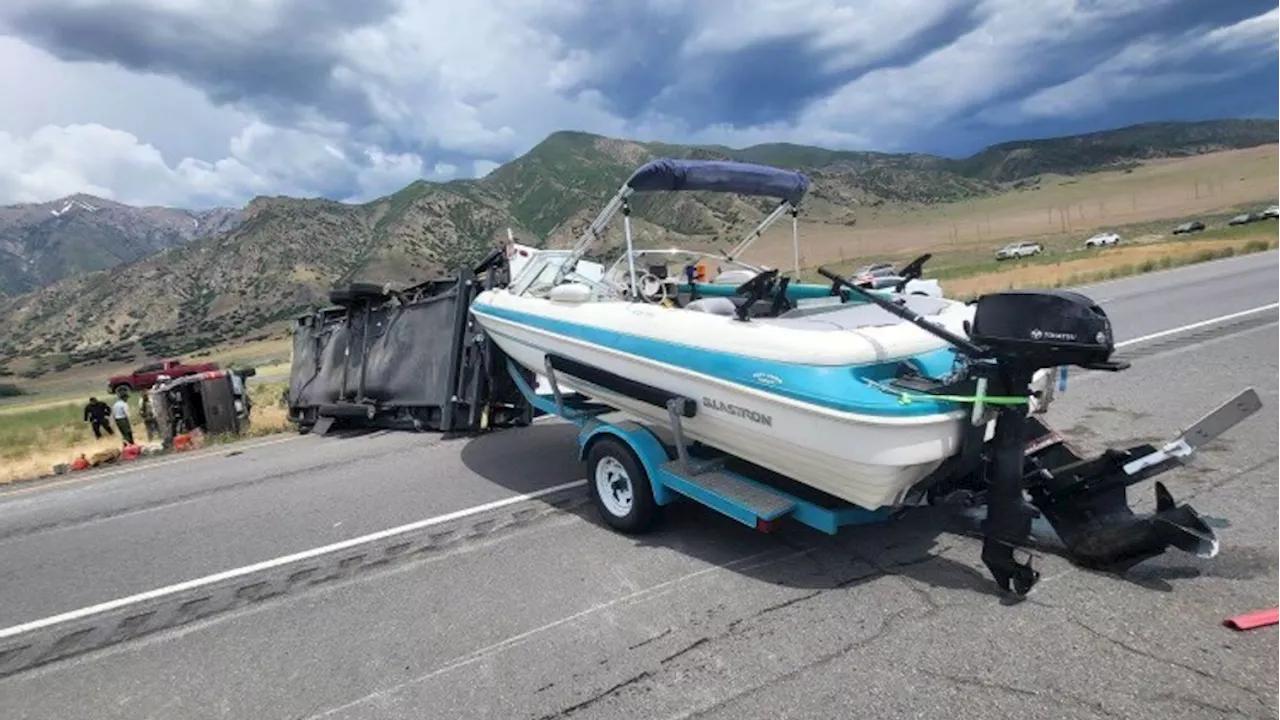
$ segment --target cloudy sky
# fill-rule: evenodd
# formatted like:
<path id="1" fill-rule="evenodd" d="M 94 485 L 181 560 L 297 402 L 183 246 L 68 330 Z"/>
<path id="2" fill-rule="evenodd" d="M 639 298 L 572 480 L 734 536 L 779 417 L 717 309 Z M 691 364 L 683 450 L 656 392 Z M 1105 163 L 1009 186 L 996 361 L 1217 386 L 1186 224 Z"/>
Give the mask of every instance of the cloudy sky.
<path id="1" fill-rule="evenodd" d="M 1106 128 L 1145 120 L 1278 116 L 1278 3 L 1252 0 L 382 0 L 0 0 L 0 203 L 42 201 L 81 191 L 136 204 L 237 205 L 261 193 L 363 200 L 393 191 L 413 180 L 477 176 L 526 151 L 553 130 L 578 129 L 615 136 L 735 145 L 784 140 L 834 147 L 965 155 L 995 141 Z"/>

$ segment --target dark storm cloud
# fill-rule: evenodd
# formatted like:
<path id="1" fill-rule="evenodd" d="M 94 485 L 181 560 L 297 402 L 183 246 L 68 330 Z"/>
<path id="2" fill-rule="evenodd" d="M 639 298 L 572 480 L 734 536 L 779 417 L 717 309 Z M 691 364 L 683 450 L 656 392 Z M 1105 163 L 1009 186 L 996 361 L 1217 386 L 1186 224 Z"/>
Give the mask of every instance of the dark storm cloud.
<path id="1" fill-rule="evenodd" d="M 652 111 L 680 121 L 693 132 L 715 124 L 742 128 L 794 119 L 808 103 L 875 69 L 910 64 L 977 26 L 980 20 L 974 12 L 978 0 L 955 1 L 935 22 L 887 54 L 861 66 L 830 70 L 825 67 L 832 57 L 850 48 L 815 49 L 816 32 L 798 32 L 790 36 L 758 42 L 730 51 L 693 52 L 693 59 L 681 55 L 692 37 L 701 29 L 694 14 L 677 15 L 652 11 L 642 4 L 621 3 L 555 24 L 551 28 L 559 37 L 574 38 L 576 45 L 608 59 L 604 75 L 573 88 L 599 91 L 612 111 L 628 119 Z"/>
<path id="2" fill-rule="evenodd" d="M 959 157 L 1014 138 L 1048 137 L 1093 132 L 1154 120 L 1195 121 L 1234 117 L 1273 117 L 1280 94 L 1274 80 L 1280 65 L 1275 58 L 1254 69 L 1242 64 L 1241 55 L 1229 51 L 1217 54 L 1210 52 L 1168 53 L 1157 66 L 1134 72 L 1146 75 L 1179 73 L 1211 75 L 1218 72 L 1230 75 L 1213 84 L 1153 93 L 1115 93 L 1097 111 L 1055 117 L 1022 117 L 1014 124 L 993 121 L 992 113 L 1001 107 L 1012 108 L 1017 101 L 1085 74 L 1107 63 L 1132 43 L 1145 39 L 1171 51 L 1215 30 L 1258 16 L 1276 7 L 1269 0 L 1240 0 L 1229 3 L 1206 3 L 1199 0 L 1183 0 L 1172 5 L 1148 9 L 1116 21 L 1098 32 L 1039 49 L 1042 70 L 1020 83 L 1012 84 L 980 105 L 948 118 L 946 133 L 924 133 L 911 140 L 911 149 Z"/>
<path id="3" fill-rule="evenodd" d="M 363 125 L 374 118 L 364 94 L 333 82 L 332 73 L 339 61 L 335 40 L 340 34 L 387 17 L 395 10 L 393 0 L 283 0 L 279 22 L 252 32 L 232 31 L 234 22 L 219 26 L 216 20 L 199 14 L 166 10 L 127 0 L 107 6 L 60 7 L 53 4 L 33 4 L 5 12 L 7 23 L 18 36 L 65 60 L 115 63 L 128 69 L 177 77 L 203 89 L 216 104 L 245 104 L 272 120 L 294 119 L 300 107 L 316 108 L 329 117 Z"/>
<path id="4" fill-rule="evenodd" d="M 599 91 L 613 112 L 628 118 L 641 114 L 655 97 L 684 74 L 679 55 L 682 47 L 698 29 L 696 17 L 693 13 L 672 14 L 652 11 L 644 3 L 617 2 L 601 4 L 589 13 L 561 16 L 539 21 L 539 25 L 551 33 L 571 43 L 573 48 L 588 51 L 602 64 L 600 78 L 565 89 L 568 94 L 587 89 Z"/>
<path id="5" fill-rule="evenodd" d="M 931 25 L 922 30 L 889 53 L 864 64 L 836 69 L 828 69 L 830 61 L 846 48 L 815 49 L 814 34 L 802 34 L 756 43 L 732 52 L 707 54 L 699 58 L 697 67 L 691 69 L 694 80 L 686 82 L 672 78 L 673 89 L 654 106 L 657 111 L 682 119 L 695 129 L 720 124 L 741 128 L 791 121 L 813 101 L 828 94 L 868 73 L 882 68 L 908 66 L 932 52 L 946 46 L 978 25 L 980 20 L 974 13 L 975 1 L 966 3 L 957 1 Z"/>

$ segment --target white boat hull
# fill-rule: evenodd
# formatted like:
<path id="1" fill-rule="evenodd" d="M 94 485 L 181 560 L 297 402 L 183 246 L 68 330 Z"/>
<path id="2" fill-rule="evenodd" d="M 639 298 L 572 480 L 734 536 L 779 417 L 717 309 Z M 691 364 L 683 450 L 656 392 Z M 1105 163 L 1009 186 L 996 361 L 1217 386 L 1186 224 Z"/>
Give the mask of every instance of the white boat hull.
<path id="1" fill-rule="evenodd" d="M 543 374 L 548 351 L 705 404 L 712 403 L 748 409 L 733 415 L 701 407 L 695 417 L 682 420 L 686 436 L 870 510 L 899 504 L 908 490 L 958 450 L 966 417 L 962 412 L 916 416 L 875 416 L 854 414 L 794 400 L 671 365 L 484 313 L 483 302 L 472 306 L 481 324 L 493 339 L 516 363 L 534 372 Z M 575 378 L 558 380 L 562 387 L 617 408 L 644 421 L 669 428 L 666 410 Z"/>

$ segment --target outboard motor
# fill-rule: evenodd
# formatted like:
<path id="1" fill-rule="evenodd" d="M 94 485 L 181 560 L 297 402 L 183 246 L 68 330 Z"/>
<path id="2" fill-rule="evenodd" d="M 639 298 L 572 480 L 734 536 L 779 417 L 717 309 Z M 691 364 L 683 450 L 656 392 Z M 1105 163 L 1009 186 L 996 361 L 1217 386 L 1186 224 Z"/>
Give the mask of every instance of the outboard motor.
<path id="1" fill-rule="evenodd" d="M 1178 466 L 1182 459 L 1262 407 L 1257 393 L 1249 388 L 1201 419 L 1178 438 L 1160 448 L 1142 444 L 1125 450 L 1110 449 L 1088 460 L 1036 418 L 1025 404 L 995 404 L 995 428 L 990 445 L 983 445 L 985 423 L 978 412 L 954 466 L 935 482 L 934 491 L 975 490 L 985 497 L 983 560 L 1002 590 L 1024 596 L 1040 578 L 1028 563 L 1018 563 L 1012 549 L 1030 543 L 1032 517 L 1041 512 L 1063 541 L 1073 561 L 1091 568 L 1122 570 L 1173 547 L 1205 557 L 1214 557 L 1220 544 L 1208 524 L 1188 505 L 1177 505 L 1163 484 L 1156 483 L 1156 513 L 1138 516 L 1127 506 L 1126 487 Z M 871 302 L 953 345 L 968 361 L 963 381 L 939 381 L 921 390 L 949 394 L 960 386 L 976 385 L 975 403 L 987 396 L 1028 397 L 1037 371 L 1073 365 L 1092 370 L 1122 371 L 1130 365 L 1111 359 L 1115 348 L 1111 323 L 1105 312 L 1085 294 L 1060 290 L 999 292 L 978 298 L 966 339 L 930 322 L 905 306 L 861 289 L 825 267 L 817 272 Z"/>
<path id="2" fill-rule="evenodd" d="M 1112 327 L 1104 311 L 1086 296 L 1072 291 L 1053 290 L 1049 291 L 1011 291 L 983 295 L 977 302 L 969 334 L 972 341 L 983 346 L 1004 365 L 1029 367 L 1033 370 L 1063 365 L 1075 365 L 1088 368 L 1116 370 L 1125 368 L 1109 361 L 1115 348 Z"/>
<path id="3" fill-rule="evenodd" d="M 1216 555 L 1218 544 L 1211 529 L 1188 505 L 1177 506 L 1163 485 L 1156 484 L 1157 508 L 1155 514 L 1138 516 L 1128 506 L 1125 487 L 1152 474 L 1124 472 L 1139 450 L 1157 451 L 1150 445 L 1123 452 L 1113 450 L 1092 461 L 1084 461 L 1060 440 L 1027 457 L 1027 429 L 1038 431 L 1034 440 L 1049 434 L 1049 429 L 1030 417 L 1022 406 L 1002 406 L 998 410 L 988 469 L 988 503 L 983 560 L 1003 588 L 1024 595 L 1039 577 L 1035 571 L 1013 559 L 1012 548 L 1028 540 L 1034 510 L 1023 503 L 1024 488 L 1057 532 L 1074 559 L 1084 565 L 1104 569 L 1126 568 L 1163 552 L 1171 545 L 1200 555 Z M 982 369 L 1001 394 L 1025 394 L 1036 371 L 1069 364 L 1092 370 L 1117 371 L 1128 369 L 1128 363 L 1113 361 L 1114 343 L 1111 323 L 1103 310 L 1080 292 L 1058 291 L 1013 291 L 990 294 L 978 299 L 969 338 L 988 351 L 991 363 Z"/>

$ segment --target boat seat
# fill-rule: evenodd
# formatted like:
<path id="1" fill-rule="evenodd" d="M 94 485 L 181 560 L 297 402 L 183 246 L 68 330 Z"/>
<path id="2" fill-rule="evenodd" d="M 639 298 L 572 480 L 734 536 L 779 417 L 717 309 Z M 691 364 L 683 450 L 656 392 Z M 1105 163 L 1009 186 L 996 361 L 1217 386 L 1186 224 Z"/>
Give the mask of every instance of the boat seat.
<path id="1" fill-rule="evenodd" d="M 591 299 L 593 292 L 591 287 L 584 284 L 576 283 L 566 283 L 552 288 L 549 293 L 549 299 L 554 302 L 573 304 L 580 304 L 586 302 Z"/>
<path id="2" fill-rule="evenodd" d="M 736 310 L 736 305 L 733 300 L 727 297 L 705 297 L 688 303 L 685 307 L 686 310 L 690 310 L 724 316 L 731 316 L 735 314 Z"/>

